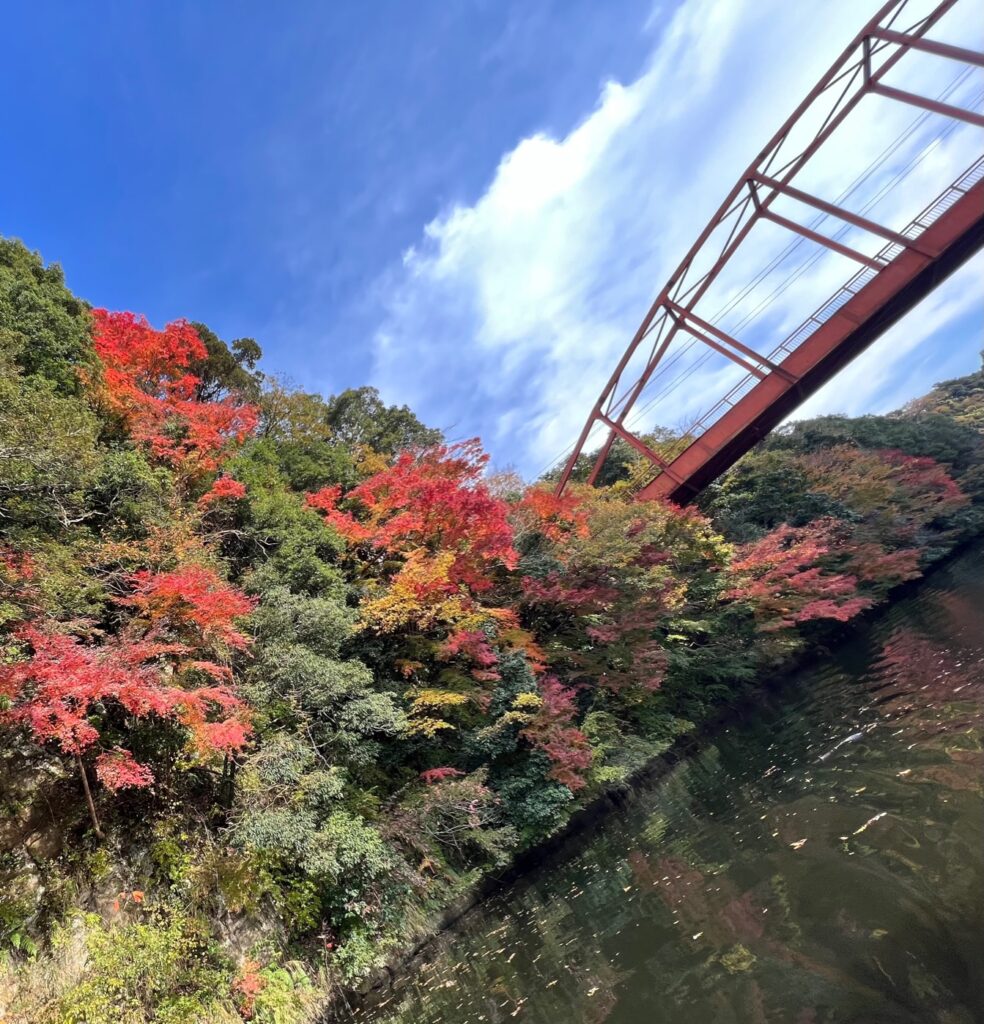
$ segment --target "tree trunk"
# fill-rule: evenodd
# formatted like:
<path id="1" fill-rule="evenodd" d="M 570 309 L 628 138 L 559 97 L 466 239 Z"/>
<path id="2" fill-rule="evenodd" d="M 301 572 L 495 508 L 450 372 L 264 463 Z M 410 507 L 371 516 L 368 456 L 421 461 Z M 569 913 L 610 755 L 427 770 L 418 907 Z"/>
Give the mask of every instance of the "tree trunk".
<path id="1" fill-rule="evenodd" d="M 221 806 L 228 807 L 229 773 L 230 775 L 230 758 L 228 752 L 224 756 L 219 787 L 219 802 Z"/>
<path id="2" fill-rule="evenodd" d="M 231 807 L 234 800 L 236 775 L 238 766 L 234 757 L 226 754 L 224 759 L 220 787 L 220 804 L 227 809 Z"/>
<path id="3" fill-rule="evenodd" d="M 95 806 L 86 771 L 82 759 L 80 755 L 76 755 L 77 762 L 81 777 L 89 811 L 96 835 L 101 839 L 105 837 L 102 830 Z"/>

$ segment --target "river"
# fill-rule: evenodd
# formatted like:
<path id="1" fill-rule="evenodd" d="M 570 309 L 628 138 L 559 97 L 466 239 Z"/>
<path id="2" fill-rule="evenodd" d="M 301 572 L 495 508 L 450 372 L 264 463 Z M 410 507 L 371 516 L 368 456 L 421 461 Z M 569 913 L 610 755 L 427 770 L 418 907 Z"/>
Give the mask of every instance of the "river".
<path id="1" fill-rule="evenodd" d="M 595 831 L 475 910 L 444 937 L 383 1005 L 355 1011 L 348 1020 L 362 1024 L 786 1024 L 965 1023 L 984 1020 L 984 713 L 984 546 L 951 561 L 815 667 L 800 672 L 759 707 L 719 733 Z"/>

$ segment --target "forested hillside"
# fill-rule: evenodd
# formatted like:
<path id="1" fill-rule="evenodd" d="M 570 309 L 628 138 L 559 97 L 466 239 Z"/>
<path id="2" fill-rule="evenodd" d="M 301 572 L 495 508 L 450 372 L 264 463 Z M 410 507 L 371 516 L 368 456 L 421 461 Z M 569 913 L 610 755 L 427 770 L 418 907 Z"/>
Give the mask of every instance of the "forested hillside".
<path id="1" fill-rule="evenodd" d="M 268 372 L 253 339 L 222 340 L 202 323 L 149 324 L 137 314 L 94 309 L 67 290 L 60 270 L 11 240 L 0 242 L 0 1019 L 58 1024 L 302 1021 L 330 986 L 351 983 L 398 950 L 480 877 L 561 827 L 576 808 L 629 776 L 694 726 L 735 704 L 981 528 L 984 517 L 984 372 L 943 384 L 896 415 L 804 420 L 774 434 L 688 508 L 631 500 L 646 468 L 617 444 L 598 490 L 579 485 L 557 500 L 548 485 L 490 471 L 479 440 L 450 444 L 406 408 L 387 406 L 371 387 L 324 398 L 298 390 Z"/>

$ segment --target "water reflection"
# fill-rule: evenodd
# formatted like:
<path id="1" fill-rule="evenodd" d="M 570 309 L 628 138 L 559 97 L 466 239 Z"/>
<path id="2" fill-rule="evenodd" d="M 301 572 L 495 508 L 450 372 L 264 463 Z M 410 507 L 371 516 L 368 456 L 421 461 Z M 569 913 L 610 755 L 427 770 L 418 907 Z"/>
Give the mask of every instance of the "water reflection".
<path id="1" fill-rule="evenodd" d="M 387 1004 L 351 1016 L 364 1024 L 505 1024 L 514 1020 L 545 1024 L 703 1024 L 932 1022 L 962 1024 L 981 1019 L 984 999 L 978 964 L 984 925 L 980 898 L 984 879 L 984 715 L 984 550 L 963 556 L 818 670 L 804 673 L 794 686 L 675 770 L 626 813 L 612 817 L 602 833 L 472 915 Z"/>

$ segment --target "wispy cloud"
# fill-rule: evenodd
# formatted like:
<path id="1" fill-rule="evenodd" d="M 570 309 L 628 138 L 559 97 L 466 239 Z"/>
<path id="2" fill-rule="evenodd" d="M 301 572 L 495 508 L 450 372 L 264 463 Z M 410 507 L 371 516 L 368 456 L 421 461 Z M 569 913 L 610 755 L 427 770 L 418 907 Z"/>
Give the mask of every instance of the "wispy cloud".
<path id="1" fill-rule="evenodd" d="M 486 191 L 471 205 L 453 207 L 425 227 L 419 241 L 376 286 L 383 313 L 374 341 L 374 380 L 389 399 L 408 403 L 456 437 L 481 433 L 499 463 L 513 462 L 528 474 L 540 472 L 567 447 L 649 302 L 743 168 L 877 5 L 846 0 L 811 5 L 733 0 L 688 0 L 662 28 L 648 67 L 635 82 L 604 86 L 595 109 L 563 139 L 532 135 L 503 156 Z M 932 124 L 915 133 L 906 151 L 919 157 L 899 190 L 879 200 L 874 179 L 854 199 L 868 202 L 887 223 L 904 222 L 926 186 L 941 179 L 940 161 L 956 171 L 969 150 L 964 133 L 930 145 Z M 828 293 L 847 277 L 837 258 L 819 263 L 792 283 L 754 329 L 776 341 Z M 865 165 L 915 114 L 875 108 L 838 141 Z M 953 322 L 977 300 L 945 288 L 907 324 L 907 352 L 931 337 L 943 318 Z M 884 373 L 882 364 L 869 361 L 850 371 L 870 406 L 911 376 L 909 364 Z M 689 399 L 674 408 L 682 418 L 731 370 L 700 367 L 689 384 Z M 855 174 L 831 156 L 817 161 L 816 187 L 834 196 Z M 777 243 L 765 236 L 749 242 L 747 257 L 752 268 L 767 260 Z M 829 387 L 811 403 L 811 410 L 845 407 L 838 391 Z M 920 85 L 932 92 L 949 78 L 929 66 Z M 903 157 L 895 155 L 880 172 L 891 178 Z M 901 332 L 881 343 L 899 347 Z"/>

